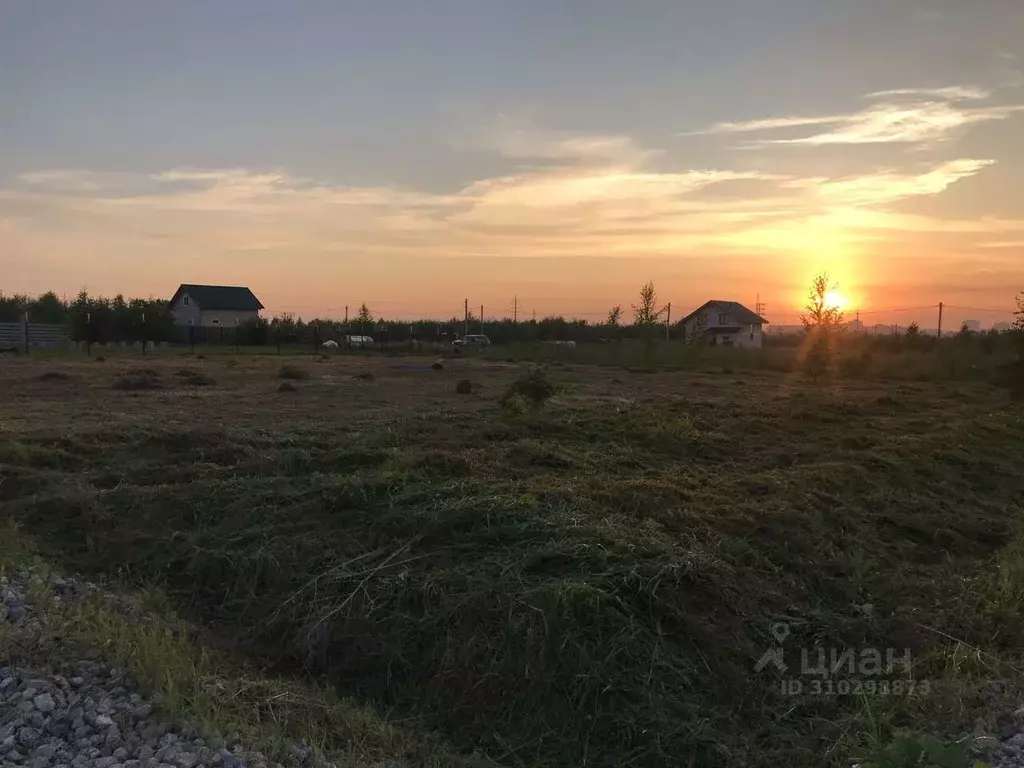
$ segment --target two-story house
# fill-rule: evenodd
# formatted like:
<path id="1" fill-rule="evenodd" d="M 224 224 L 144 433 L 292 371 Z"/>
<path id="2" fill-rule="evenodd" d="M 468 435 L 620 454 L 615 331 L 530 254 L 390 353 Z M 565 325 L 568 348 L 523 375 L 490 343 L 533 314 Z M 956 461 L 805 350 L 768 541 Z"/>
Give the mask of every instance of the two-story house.
<path id="1" fill-rule="evenodd" d="M 170 301 L 171 311 L 177 325 L 181 327 L 191 326 L 205 328 L 232 328 L 258 318 L 263 306 L 248 287 L 181 284 Z"/>
<path id="2" fill-rule="evenodd" d="M 739 303 L 734 301 L 710 300 L 679 321 L 688 339 L 699 336 L 711 344 L 749 348 L 761 348 L 763 343 L 763 326 L 769 322 Z"/>

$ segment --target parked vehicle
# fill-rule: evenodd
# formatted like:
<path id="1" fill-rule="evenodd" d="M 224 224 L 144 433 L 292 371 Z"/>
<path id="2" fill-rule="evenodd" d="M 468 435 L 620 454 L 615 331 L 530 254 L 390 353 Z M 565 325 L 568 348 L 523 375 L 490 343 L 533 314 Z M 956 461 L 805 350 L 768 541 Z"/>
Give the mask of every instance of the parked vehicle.
<path id="1" fill-rule="evenodd" d="M 453 341 L 453 346 L 461 348 L 478 347 L 485 347 L 490 345 L 490 340 L 485 334 L 469 334 L 460 339 Z"/>
<path id="2" fill-rule="evenodd" d="M 345 337 L 345 344 L 352 348 L 373 346 L 374 340 L 372 336 L 360 335 L 349 335 Z"/>

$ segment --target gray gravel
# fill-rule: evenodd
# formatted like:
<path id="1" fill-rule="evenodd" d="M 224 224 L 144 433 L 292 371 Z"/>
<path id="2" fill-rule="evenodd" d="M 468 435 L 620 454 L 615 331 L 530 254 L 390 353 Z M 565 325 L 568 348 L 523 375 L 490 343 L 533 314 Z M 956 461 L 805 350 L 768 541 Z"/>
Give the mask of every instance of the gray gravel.
<path id="1" fill-rule="evenodd" d="M 169 722 L 156 718 L 153 703 L 142 696 L 131 679 L 100 661 L 83 659 L 75 660 L 51 660 L 50 670 L 11 666 L 0 667 L 0 766 L 26 768 L 206 768 L 217 766 L 224 768 L 279 768 L 257 752 L 249 752 L 240 747 L 217 749 L 206 743 L 192 724 L 185 722 Z M 3 601 L 0 620 L 16 637 L 22 632 L 26 638 L 40 627 L 28 599 L 28 575 L 10 572 L 0 580 Z M 72 599 L 93 587 L 52 576 L 45 584 L 58 600 Z M 310 762 L 310 750 L 300 745 L 295 747 L 296 763 Z"/>

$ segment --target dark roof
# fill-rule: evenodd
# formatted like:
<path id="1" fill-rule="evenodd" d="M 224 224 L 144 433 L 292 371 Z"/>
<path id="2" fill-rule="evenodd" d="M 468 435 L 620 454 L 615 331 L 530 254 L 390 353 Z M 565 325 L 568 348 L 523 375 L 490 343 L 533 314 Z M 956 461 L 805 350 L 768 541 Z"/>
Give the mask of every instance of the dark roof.
<path id="1" fill-rule="evenodd" d="M 169 303 L 174 304 L 182 293 L 187 293 L 192 301 L 202 309 L 207 310 L 220 310 L 251 311 L 260 310 L 265 308 L 248 287 L 181 284 Z"/>
<path id="2" fill-rule="evenodd" d="M 742 325 L 763 324 L 768 324 L 769 321 L 753 312 L 740 303 L 732 301 L 716 300 L 711 300 L 702 305 L 683 318 L 679 323 L 684 324 L 692 318 L 706 309 L 712 304 L 716 304 L 722 307 L 722 312 L 731 316 L 737 322 Z"/>

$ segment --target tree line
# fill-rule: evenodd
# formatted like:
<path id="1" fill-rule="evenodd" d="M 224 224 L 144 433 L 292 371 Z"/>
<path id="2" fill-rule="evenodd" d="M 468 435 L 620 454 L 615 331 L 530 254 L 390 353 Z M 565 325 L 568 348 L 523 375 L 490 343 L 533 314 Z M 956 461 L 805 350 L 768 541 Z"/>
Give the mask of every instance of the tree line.
<path id="1" fill-rule="evenodd" d="M 641 289 L 639 303 L 633 306 L 633 324 L 625 324 L 622 306 L 614 307 L 603 324 L 556 316 L 517 321 L 510 318 L 482 320 L 472 313 L 462 318 L 402 320 L 379 317 L 364 303 L 349 321 L 317 318 L 308 321 L 289 313 L 247 322 L 236 328 L 219 329 L 215 338 L 211 329 L 198 329 L 197 343 L 219 341 L 238 344 L 319 343 L 332 339 L 341 342 L 346 335 L 369 335 L 380 341 L 400 343 L 411 340 L 428 341 L 448 341 L 469 333 L 484 333 L 496 344 L 560 341 L 593 342 L 643 337 L 662 322 L 666 307 L 658 308 L 653 282 Z M 21 322 L 27 317 L 30 322 L 64 325 L 71 339 L 98 343 L 132 341 L 187 342 L 189 330 L 176 326 L 168 300 L 93 296 L 83 289 L 73 299 L 65 300 L 52 291 L 33 297 L 24 294 L 0 295 L 0 322 Z"/>
<path id="2" fill-rule="evenodd" d="M 449 341 L 468 333 L 484 333 L 496 344 L 556 341 L 596 342 L 653 337 L 666 324 L 668 305 L 660 306 L 653 281 L 640 288 L 637 303 L 631 305 L 632 322 L 628 323 L 622 305 L 612 306 L 602 323 L 551 315 L 538 320 L 514 321 L 510 318 L 482 320 L 471 313 L 463 318 L 404 320 L 377 318 L 365 302 L 349 322 L 317 318 L 307 321 L 290 313 L 248 322 L 237 328 L 223 328 L 214 339 L 205 332 L 198 342 L 221 341 L 240 344 L 319 343 L 332 339 L 341 342 L 346 335 L 372 335 L 378 342 Z M 64 300 L 51 290 L 38 296 L 0 294 L 0 322 L 20 322 L 27 316 L 33 322 L 64 325 L 71 339 L 97 342 L 146 341 L 187 342 L 187 330 L 175 325 L 168 300 L 93 296 L 83 289 L 72 300 Z M 827 274 L 814 279 L 802 320 L 815 345 L 815 356 L 828 356 L 846 321 L 840 308 L 828 305 L 827 296 L 838 287 L 830 284 Z M 938 340 L 923 336 L 913 323 L 899 341 L 900 346 L 929 346 Z M 699 325 L 686 338 L 678 321 L 670 329 L 673 338 L 693 343 L 702 335 Z M 1017 330 L 1024 331 L 1024 300 L 1018 299 Z M 962 338 L 972 335 L 965 327 L 957 334 Z M 786 343 L 770 338 L 769 343 Z"/>

